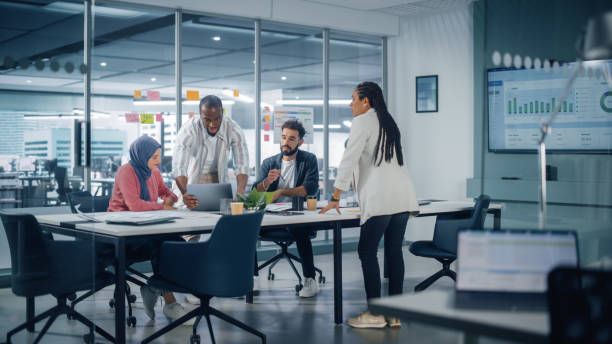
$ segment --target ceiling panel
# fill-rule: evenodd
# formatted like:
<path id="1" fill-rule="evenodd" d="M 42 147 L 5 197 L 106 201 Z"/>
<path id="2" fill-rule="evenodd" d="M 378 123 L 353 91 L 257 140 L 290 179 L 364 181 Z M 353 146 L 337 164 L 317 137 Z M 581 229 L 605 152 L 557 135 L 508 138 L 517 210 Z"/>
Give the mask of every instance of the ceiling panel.
<path id="1" fill-rule="evenodd" d="M 244 69 L 248 69 L 253 70 L 255 65 L 253 64 L 254 58 L 253 52 L 224 52 L 216 55 L 211 56 L 202 58 L 194 59 L 190 59 L 188 62 L 193 65 L 194 64 L 205 66 L 215 66 L 232 67 Z"/>

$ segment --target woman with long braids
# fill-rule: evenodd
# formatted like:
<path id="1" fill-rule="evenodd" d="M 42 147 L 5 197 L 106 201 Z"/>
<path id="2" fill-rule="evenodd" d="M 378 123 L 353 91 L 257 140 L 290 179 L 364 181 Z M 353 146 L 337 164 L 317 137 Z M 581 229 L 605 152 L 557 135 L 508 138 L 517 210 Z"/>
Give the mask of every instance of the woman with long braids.
<path id="1" fill-rule="evenodd" d="M 339 204 L 341 192 L 349 189 L 351 182 L 357 192 L 360 206 L 360 237 L 358 247 L 358 253 L 361 261 L 367 300 L 381 296 L 381 281 L 377 255 L 380 240 L 384 234 L 384 252 L 388 266 L 389 278 L 389 295 L 401 294 L 403 290 L 404 268 L 402 245 L 407 222 L 411 213 L 419 211 L 412 180 L 404 163 L 399 128 L 387 109 L 380 86 L 372 82 L 361 82 L 352 93 L 351 109 L 354 116 L 347 145 L 342 158 L 335 183 L 335 190 L 328 205 L 320 213 L 335 209 L 340 213 Z M 347 322 L 350 326 L 360 328 L 382 328 L 388 325 L 395 328 L 401 327 L 400 319 L 372 314 L 367 310 L 355 318 L 349 318 Z"/>

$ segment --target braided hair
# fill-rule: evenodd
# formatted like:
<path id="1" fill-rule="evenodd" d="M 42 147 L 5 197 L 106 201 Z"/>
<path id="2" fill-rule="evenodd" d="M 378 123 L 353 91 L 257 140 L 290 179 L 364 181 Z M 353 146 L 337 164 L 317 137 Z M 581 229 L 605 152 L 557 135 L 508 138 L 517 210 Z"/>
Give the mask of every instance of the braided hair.
<path id="1" fill-rule="evenodd" d="M 396 153 L 398 164 L 403 167 L 403 157 L 401 143 L 401 135 L 398 127 L 392 116 L 388 111 L 383 96 L 381 88 L 375 82 L 362 82 L 355 89 L 360 100 L 362 100 L 367 97 L 371 107 L 375 109 L 379 123 L 379 131 L 374 158 L 375 165 L 379 167 L 384 157 L 385 162 L 390 162 Z"/>

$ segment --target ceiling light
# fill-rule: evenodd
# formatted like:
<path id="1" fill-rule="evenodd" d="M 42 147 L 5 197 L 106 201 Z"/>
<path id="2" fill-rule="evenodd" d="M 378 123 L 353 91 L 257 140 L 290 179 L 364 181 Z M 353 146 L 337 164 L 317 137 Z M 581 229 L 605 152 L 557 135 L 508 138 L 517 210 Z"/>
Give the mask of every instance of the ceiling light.
<path id="1" fill-rule="evenodd" d="M 105 62 L 100 62 L 100 66 L 102 67 L 106 67 L 107 65 L 107 63 Z"/>
<path id="2" fill-rule="evenodd" d="M 44 62 L 46 62 L 50 60 L 49 58 L 42 58 L 41 60 Z"/>
<path id="3" fill-rule="evenodd" d="M 351 128 L 352 122 L 347 120 L 346 120 L 342 122 L 343 124 L 344 125 L 349 128 Z"/>
<path id="4" fill-rule="evenodd" d="M 331 124 L 327 126 L 329 127 L 327 128 L 332 129 L 340 129 L 341 127 L 341 125 L 339 124 Z M 324 127 L 324 125 L 322 124 L 314 124 L 313 127 L 313 129 L 323 129 Z"/>
<path id="5" fill-rule="evenodd" d="M 300 99 L 300 97 L 298 96 L 296 96 L 295 99 Z"/>
<path id="6" fill-rule="evenodd" d="M 222 38 L 218 36 L 214 36 L 212 39 L 215 41 L 220 41 L 221 39 Z"/>
<path id="7" fill-rule="evenodd" d="M 32 83 L 32 80 L 28 80 L 30 79 L 26 80 L 26 83 Z"/>
<path id="8" fill-rule="evenodd" d="M 150 80 L 152 81 L 150 82 L 155 82 L 157 79 L 154 77 L 153 76 Z"/>
<path id="9" fill-rule="evenodd" d="M 284 80 L 282 81 L 287 80 L 287 77 L 285 76 L 281 76 L 281 80 Z"/>

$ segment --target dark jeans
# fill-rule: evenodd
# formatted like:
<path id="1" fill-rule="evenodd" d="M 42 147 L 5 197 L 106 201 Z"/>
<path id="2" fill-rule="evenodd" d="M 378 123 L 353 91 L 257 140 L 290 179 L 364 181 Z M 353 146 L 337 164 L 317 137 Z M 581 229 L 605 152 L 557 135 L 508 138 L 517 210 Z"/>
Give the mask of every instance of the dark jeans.
<path id="1" fill-rule="evenodd" d="M 407 222 L 409 217 L 409 212 L 390 215 L 376 216 L 370 218 L 361 227 L 359 244 L 358 245 L 358 254 L 361 261 L 367 299 L 377 298 L 381 296 L 381 285 L 380 270 L 377 257 L 378 245 L 384 234 L 384 250 L 389 276 L 389 296 L 403 293 L 404 269 L 404 264 L 402 250 L 402 245 Z"/>
<path id="2" fill-rule="evenodd" d="M 289 229 L 289 231 L 292 235 L 294 237 L 298 252 L 300 257 L 302 261 L 302 266 L 303 276 L 306 278 L 315 278 L 315 270 L 313 258 L 313 251 L 310 237 L 313 232 L 308 230 L 300 229 Z"/>

